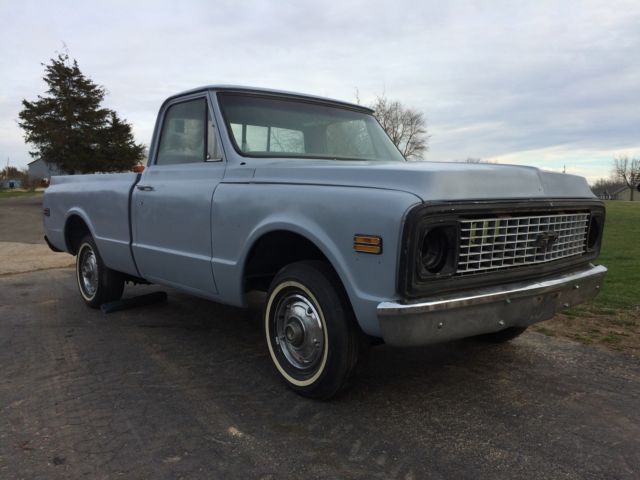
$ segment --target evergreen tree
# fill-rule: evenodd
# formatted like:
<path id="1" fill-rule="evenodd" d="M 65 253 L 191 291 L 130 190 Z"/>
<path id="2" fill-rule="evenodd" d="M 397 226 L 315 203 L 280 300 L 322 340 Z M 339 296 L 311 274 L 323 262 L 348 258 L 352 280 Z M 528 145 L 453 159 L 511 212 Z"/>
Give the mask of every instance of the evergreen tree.
<path id="1" fill-rule="evenodd" d="M 101 150 L 98 154 L 103 168 L 99 171 L 120 171 L 131 170 L 131 168 L 144 158 L 144 146 L 140 144 L 136 144 L 133 138 L 130 125 L 119 117 L 116 112 L 110 110 L 106 125 L 101 132 Z"/>
<path id="2" fill-rule="evenodd" d="M 130 124 L 119 118 L 115 112 L 101 106 L 106 93 L 105 88 L 95 83 L 81 72 L 76 60 L 70 61 L 68 54 L 60 54 L 45 66 L 44 80 L 48 88 L 45 96 L 40 96 L 34 101 L 22 100 L 23 109 L 19 114 L 19 124 L 25 132 L 25 140 L 35 148 L 29 153 L 34 157 L 57 164 L 61 169 L 70 173 L 84 173 L 121 171 L 130 169 L 143 158 L 144 146 L 134 142 Z"/>

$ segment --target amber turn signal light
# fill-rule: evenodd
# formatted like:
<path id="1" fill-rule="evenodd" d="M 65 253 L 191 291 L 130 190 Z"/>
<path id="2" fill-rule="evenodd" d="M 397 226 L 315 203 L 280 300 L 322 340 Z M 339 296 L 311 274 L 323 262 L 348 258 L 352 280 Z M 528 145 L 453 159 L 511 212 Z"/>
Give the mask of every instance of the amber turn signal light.
<path id="1" fill-rule="evenodd" d="M 354 235 L 354 250 L 361 253 L 380 254 L 382 253 L 382 238 L 378 236 L 366 235 Z"/>
<path id="2" fill-rule="evenodd" d="M 136 173 L 141 173 L 145 170 L 145 166 L 143 165 L 135 165 L 132 170 Z"/>

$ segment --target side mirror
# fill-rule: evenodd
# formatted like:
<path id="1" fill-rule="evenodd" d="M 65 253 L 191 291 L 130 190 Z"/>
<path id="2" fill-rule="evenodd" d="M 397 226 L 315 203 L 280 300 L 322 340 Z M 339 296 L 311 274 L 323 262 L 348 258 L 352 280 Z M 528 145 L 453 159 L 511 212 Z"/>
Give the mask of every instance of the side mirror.
<path id="1" fill-rule="evenodd" d="M 134 166 L 133 169 L 132 169 L 134 173 L 141 173 L 145 170 L 145 166 L 143 165 L 138 165 Z"/>

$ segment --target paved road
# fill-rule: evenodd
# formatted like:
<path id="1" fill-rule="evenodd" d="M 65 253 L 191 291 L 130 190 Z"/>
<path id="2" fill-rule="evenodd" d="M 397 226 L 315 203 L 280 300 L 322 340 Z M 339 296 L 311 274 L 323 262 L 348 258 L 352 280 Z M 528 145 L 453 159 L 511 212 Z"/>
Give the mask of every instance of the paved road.
<path id="1" fill-rule="evenodd" d="M 53 253 L 45 243 L 43 239 L 42 216 L 42 194 L 31 196 L 0 199 L 0 276 L 11 274 L 54 268 L 67 267 L 73 264 L 73 257 L 60 253 Z"/>
<path id="2" fill-rule="evenodd" d="M 39 244 L 43 243 L 42 217 L 42 194 L 36 194 L 32 196 L 15 197 L 0 199 L 0 241 L 7 242 L 18 242 L 32 244 Z"/>
<path id="3" fill-rule="evenodd" d="M 70 268 L 0 276 L 0 478 L 136 478 L 165 479 L 182 478 L 261 479 L 302 478 L 423 479 L 639 478 L 640 474 L 640 359 L 623 354 L 603 351 L 530 332 L 508 345 L 491 347 L 467 341 L 425 348 L 395 349 L 383 346 L 373 350 L 369 365 L 355 389 L 339 400 L 325 404 L 304 399 L 287 390 L 271 367 L 261 333 L 258 307 L 243 312 L 170 291 L 167 303 L 107 315 L 86 308 L 79 298 Z M 126 296 L 158 289 L 150 287 L 127 287 Z"/>

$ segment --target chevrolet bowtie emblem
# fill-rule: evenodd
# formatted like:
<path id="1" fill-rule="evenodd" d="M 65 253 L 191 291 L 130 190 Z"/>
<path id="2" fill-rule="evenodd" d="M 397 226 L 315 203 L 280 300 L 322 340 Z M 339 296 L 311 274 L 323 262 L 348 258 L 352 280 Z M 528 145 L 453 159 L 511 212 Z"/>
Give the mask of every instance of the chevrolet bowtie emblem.
<path id="1" fill-rule="evenodd" d="M 536 237 L 535 241 L 535 245 L 538 250 L 546 253 L 551 251 L 555 242 L 556 242 L 559 236 L 556 232 L 549 230 L 551 231 L 540 232 Z"/>

